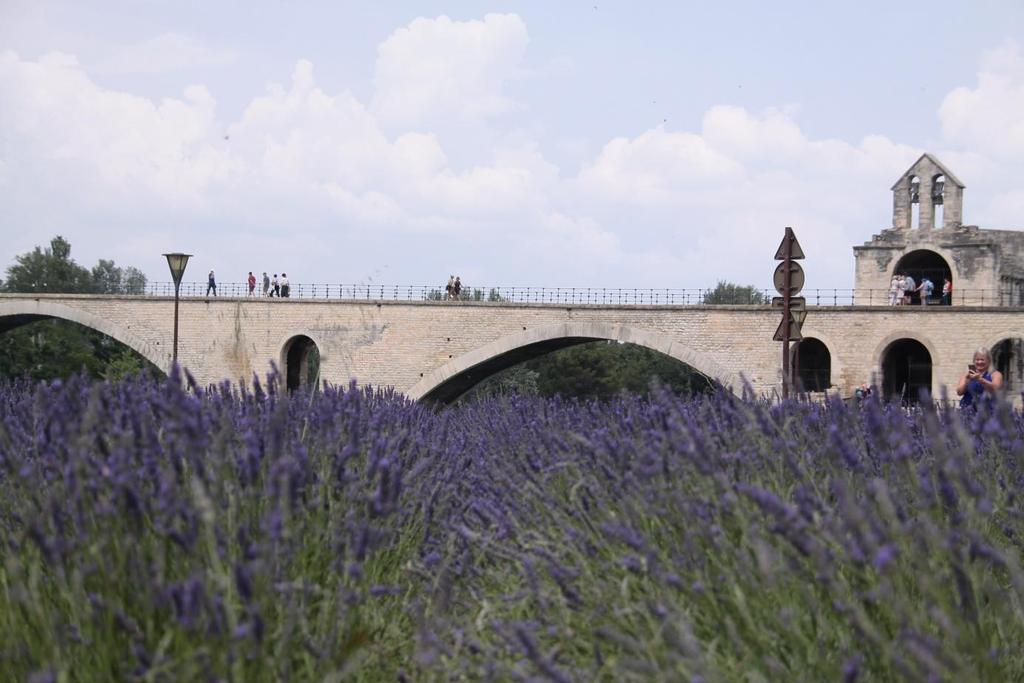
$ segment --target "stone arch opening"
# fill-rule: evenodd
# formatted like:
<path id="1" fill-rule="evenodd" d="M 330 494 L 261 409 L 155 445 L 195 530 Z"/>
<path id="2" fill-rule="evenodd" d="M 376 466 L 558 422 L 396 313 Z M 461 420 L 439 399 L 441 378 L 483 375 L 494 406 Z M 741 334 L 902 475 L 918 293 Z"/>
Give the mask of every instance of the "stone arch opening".
<path id="1" fill-rule="evenodd" d="M 138 360 L 139 369 L 167 374 L 170 369 L 170 349 L 146 343 L 131 331 L 130 326 L 126 329 L 105 318 L 56 302 L 47 301 L 41 297 L 28 300 L 14 299 L 0 302 L 0 336 L 26 326 L 48 321 L 71 324 L 75 328 L 82 328 L 106 340 L 103 344 L 116 343 L 114 351 L 128 349 Z M 52 353 L 66 353 L 67 349 L 55 348 Z M 110 349 L 106 347 L 99 350 L 100 354 Z"/>
<path id="2" fill-rule="evenodd" d="M 911 276 L 915 283 L 915 287 L 919 286 L 924 278 L 930 279 L 934 287 L 927 303 L 931 304 L 940 303 L 943 284 L 944 280 L 948 278 L 952 284 L 952 271 L 947 261 L 939 254 L 933 251 L 925 249 L 920 249 L 909 252 L 901 257 L 895 267 L 892 274 L 900 273 Z M 912 304 L 920 304 L 920 293 L 914 292 L 910 294 Z"/>
<path id="3" fill-rule="evenodd" d="M 405 392 L 411 399 L 449 405 L 480 382 L 500 371 L 526 361 L 564 348 L 597 341 L 615 341 L 631 343 L 659 352 L 684 363 L 714 382 L 732 391 L 742 386 L 739 376 L 725 370 L 705 354 L 688 348 L 664 334 L 606 323 L 566 323 L 535 328 L 502 338 L 452 360 L 424 375 L 421 380 Z"/>
<path id="4" fill-rule="evenodd" d="M 1024 339 L 1017 337 L 1005 338 L 995 344 L 992 348 L 993 367 L 1003 375 L 1003 389 L 1009 396 L 1017 396 L 1024 388 Z"/>
<path id="5" fill-rule="evenodd" d="M 930 394 L 932 387 L 932 358 L 927 348 L 918 340 L 907 338 L 894 340 L 882 353 L 882 390 L 885 397 L 909 405 L 919 403 L 922 390 Z"/>
<path id="6" fill-rule="evenodd" d="M 933 227 L 940 230 L 944 225 L 944 198 L 945 178 L 944 174 L 939 173 L 932 178 L 931 193 L 931 198 L 933 209 Z"/>
<path id="7" fill-rule="evenodd" d="M 911 220 L 910 224 L 911 228 L 916 229 L 920 227 L 920 178 L 915 175 L 911 177 L 908 190 L 909 192 L 911 211 Z"/>
<path id="8" fill-rule="evenodd" d="M 792 356 L 797 378 L 797 388 L 802 391 L 809 392 L 826 392 L 831 385 L 831 355 L 827 346 L 819 339 L 812 337 L 806 337 L 793 345 Z"/>
<path id="9" fill-rule="evenodd" d="M 457 403 L 513 394 L 549 397 L 577 398 L 583 400 L 609 400 L 625 394 L 645 396 L 650 394 L 653 382 L 670 393 L 687 396 L 715 393 L 717 386 L 715 382 L 689 365 L 662 353 L 637 344 L 608 340 L 595 340 L 565 347 L 534 357 L 488 376 L 457 398 Z"/>
<path id="10" fill-rule="evenodd" d="M 311 388 L 315 389 L 319 386 L 320 363 L 320 355 L 318 346 L 311 338 L 305 335 L 296 335 L 288 340 L 285 344 L 281 354 L 287 391 Z"/>

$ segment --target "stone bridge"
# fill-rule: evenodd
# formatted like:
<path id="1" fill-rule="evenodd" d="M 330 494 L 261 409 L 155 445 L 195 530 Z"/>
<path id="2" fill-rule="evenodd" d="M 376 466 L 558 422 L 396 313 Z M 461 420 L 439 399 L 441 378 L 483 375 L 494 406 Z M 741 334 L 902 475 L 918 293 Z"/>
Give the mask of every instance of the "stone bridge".
<path id="1" fill-rule="evenodd" d="M 634 343 L 674 357 L 735 391 L 747 380 L 758 393 L 770 394 L 780 388 L 780 344 L 771 340 L 781 314 L 765 306 L 646 306 L 519 304 L 500 302 L 378 301 L 187 298 L 180 303 L 179 361 L 203 384 L 265 375 L 274 361 L 292 387 L 305 383 L 305 366 L 314 345 L 320 355 L 320 378 L 334 383 L 357 382 L 392 387 L 413 398 L 449 402 L 476 383 L 503 368 L 562 347 L 599 339 Z M 810 308 L 796 352 L 805 384 L 850 395 L 860 383 L 875 381 L 889 393 L 952 390 L 978 346 L 992 347 L 1013 391 L 1021 391 L 1024 308 L 840 306 Z M 59 318 L 93 328 L 129 346 L 167 373 L 171 363 L 173 299 L 165 297 L 34 294 L 0 294 L 0 333 L 39 319 Z"/>

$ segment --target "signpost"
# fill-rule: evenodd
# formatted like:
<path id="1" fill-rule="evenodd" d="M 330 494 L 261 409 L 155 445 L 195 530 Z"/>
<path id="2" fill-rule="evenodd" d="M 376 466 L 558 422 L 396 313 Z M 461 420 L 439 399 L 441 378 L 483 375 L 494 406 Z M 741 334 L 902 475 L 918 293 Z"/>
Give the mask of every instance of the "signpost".
<path id="1" fill-rule="evenodd" d="M 790 363 L 790 341 L 798 341 L 802 339 L 801 330 L 803 319 L 806 314 L 806 303 L 804 298 L 794 296 L 800 293 L 805 282 L 805 277 L 802 267 L 794 261 L 806 258 L 791 227 L 786 227 L 784 237 L 775 255 L 775 259 L 781 261 L 774 273 L 773 282 L 781 297 L 773 297 L 772 306 L 782 308 L 782 319 L 772 340 L 783 342 L 782 361 L 782 398 L 788 398 L 792 379 Z M 797 319 L 793 316 L 797 311 Z"/>

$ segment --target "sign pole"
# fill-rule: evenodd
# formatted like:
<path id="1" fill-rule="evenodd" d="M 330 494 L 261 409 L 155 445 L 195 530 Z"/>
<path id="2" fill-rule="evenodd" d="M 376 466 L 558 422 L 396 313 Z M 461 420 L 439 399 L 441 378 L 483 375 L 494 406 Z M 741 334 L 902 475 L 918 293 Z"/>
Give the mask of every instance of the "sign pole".
<path id="1" fill-rule="evenodd" d="M 804 259 L 805 255 L 791 227 L 786 227 L 784 237 L 775 255 L 775 260 L 780 261 L 773 276 L 773 283 L 781 296 L 772 298 L 772 308 L 782 308 L 782 319 L 773 337 L 774 341 L 782 342 L 782 399 L 789 398 L 793 384 L 795 360 L 790 358 L 790 342 L 802 340 L 801 328 L 806 312 L 806 298 L 793 296 L 800 292 L 804 286 L 805 278 L 803 270 L 796 261 Z"/>
<path id="2" fill-rule="evenodd" d="M 790 334 L 791 283 L 792 275 L 791 271 L 792 253 L 792 229 L 787 227 L 783 246 L 784 250 L 784 256 L 783 263 L 785 264 L 784 277 L 783 308 L 782 379 L 782 396 L 785 400 L 789 396 L 790 376 L 790 360 L 789 356 Z"/>

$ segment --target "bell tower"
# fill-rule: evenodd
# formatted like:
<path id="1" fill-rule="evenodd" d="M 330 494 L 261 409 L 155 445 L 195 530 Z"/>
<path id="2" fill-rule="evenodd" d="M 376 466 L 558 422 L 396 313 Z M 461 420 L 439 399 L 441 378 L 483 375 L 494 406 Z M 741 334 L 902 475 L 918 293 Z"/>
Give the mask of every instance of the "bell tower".
<path id="1" fill-rule="evenodd" d="M 984 229 L 974 225 L 963 225 L 963 183 L 933 155 L 925 153 L 893 184 L 893 210 L 892 227 L 872 236 L 870 240 L 853 248 L 855 259 L 855 301 L 861 305 L 888 305 L 891 280 L 896 273 L 911 276 L 917 284 L 926 278 L 934 284 L 932 303 L 937 303 L 945 280 L 952 285 L 952 305 L 991 305 L 997 301 L 1005 305 L 1024 305 L 1024 231 Z M 912 293 L 911 304 L 920 302 L 920 293 Z"/>
<path id="2" fill-rule="evenodd" d="M 900 231 L 915 230 L 927 231 L 956 229 L 962 225 L 962 206 L 964 185 L 931 154 L 925 153 L 915 162 L 893 186 L 893 228 Z M 936 216 L 941 212 L 941 220 L 937 226 Z"/>

